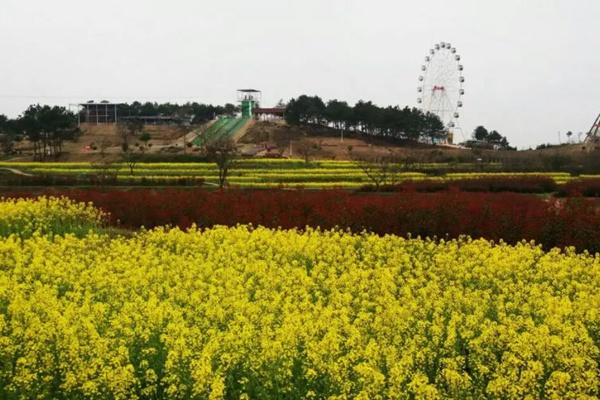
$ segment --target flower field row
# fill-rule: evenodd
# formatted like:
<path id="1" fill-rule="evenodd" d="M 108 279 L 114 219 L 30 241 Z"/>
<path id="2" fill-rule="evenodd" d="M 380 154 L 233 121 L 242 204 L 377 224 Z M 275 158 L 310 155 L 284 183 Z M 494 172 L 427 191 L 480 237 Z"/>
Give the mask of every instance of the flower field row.
<path id="1" fill-rule="evenodd" d="M 348 161 L 316 161 L 308 164 L 298 160 L 240 160 L 230 172 L 228 183 L 233 186 L 246 187 L 276 187 L 282 185 L 291 187 L 322 188 L 356 188 L 372 183 L 366 173 L 355 163 Z M 141 163 L 137 164 L 132 175 L 127 165 L 122 163 L 113 163 L 107 171 L 101 170 L 89 163 L 28 163 L 0 163 L 0 168 L 16 168 L 39 177 L 48 177 L 65 176 L 84 181 L 95 175 L 108 172 L 117 176 L 118 182 L 131 182 L 132 186 L 138 181 L 154 182 L 158 185 L 170 184 L 180 179 L 194 178 L 212 184 L 218 182 L 218 170 L 214 164 L 206 163 Z M 398 182 L 421 180 L 446 181 L 472 179 L 503 178 L 518 179 L 534 177 L 545 177 L 553 179 L 557 184 L 563 184 L 576 178 L 567 173 L 508 173 L 502 172 L 482 173 L 478 172 L 462 173 L 448 173 L 441 175 L 429 175 L 425 172 L 405 172 L 396 174 L 394 180 Z M 424 171 L 436 164 L 424 165 L 418 167 Z M 19 182 L 12 183 L 27 185 L 27 179 L 22 177 Z M 593 177 L 589 176 L 580 179 Z"/>
<path id="2" fill-rule="evenodd" d="M 0 204 L 0 237 L 6 237 L 14 234 L 23 237 L 29 237 L 35 233 L 46 234 L 62 234 L 66 232 L 81 236 L 86 234 L 91 230 L 96 230 L 104 226 L 108 220 L 107 215 L 88 203 L 77 203 L 67 198 L 45 197 L 39 197 L 36 202 L 25 199 L 1 199 Z"/>
<path id="3" fill-rule="evenodd" d="M 208 191 L 197 189 L 168 189 L 103 190 L 59 190 L 36 192 L 7 192 L 6 197 L 34 197 L 42 193 L 67 196 L 79 201 L 91 202 L 110 214 L 112 224 L 127 228 L 152 227 L 169 225 L 187 228 L 194 224 L 203 227 L 222 225 L 252 224 L 275 228 L 289 228 L 320 227 L 325 229 L 340 228 L 358 232 L 365 230 L 380 234 L 393 234 L 403 236 L 442 237 L 457 238 L 465 234 L 477 238 L 516 243 L 522 240 L 534 240 L 547 248 L 574 246 L 581 251 L 600 252 L 600 208 L 597 200 L 580 198 L 546 199 L 537 196 L 511 193 L 449 192 L 432 193 L 404 192 L 384 194 L 368 193 L 354 193 L 338 190 L 304 191 L 290 190 L 246 190 Z"/>
<path id="4" fill-rule="evenodd" d="M 140 232 L 129 238 L 90 233 L 82 237 L 34 235 L 24 239 L 13 235 L 0 240 L 0 398 L 8 400 L 30 398 L 83 399 L 401 399 L 492 398 L 515 399 L 595 399 L 600 393 L 600 257 L 555 250 L 548 252 L 525 242 L 513 246 L 469 239 L 437 241 L 309 229 L 303 232 L 239 226 L 186 231 L 162 229 Z"/>
<path id="5" fill-rule="evenodd" d="M 236 164 L 243 168 L 268 169 L 278 169 L 287 170 L 312 168 L 333 169 L 351 169 L 355 167 L 355 162 L 342 160 L 314 160 L 307 164 L 304 160 L 298 159 L 261 159 L 253 158 L 251 159 L 242 159 L 236 160 Z M 0 162 L 0 168 L 4 167 L 21 168 L 26 169 L 47 166 L 54 168 L 89 168 L 91 164 L 87 162 L 14 162 Z M 199 162 L 197 163 L 158 162 L 156 163 L 142 163 L 146 168 L 159 169 L 210 169 L 212 164 Z M 446 168 L 451 165 L 447 163 L 416 163 L 411 165 L 420 169 L 435 169 Z M 473 165 L 469 163 L 453 164 L 457 167 L 468 167 Z M 117 162 L 116 166 L 126 167 L 126 164 Z M 496 164 L 499 168 L 502 164 Z"/>

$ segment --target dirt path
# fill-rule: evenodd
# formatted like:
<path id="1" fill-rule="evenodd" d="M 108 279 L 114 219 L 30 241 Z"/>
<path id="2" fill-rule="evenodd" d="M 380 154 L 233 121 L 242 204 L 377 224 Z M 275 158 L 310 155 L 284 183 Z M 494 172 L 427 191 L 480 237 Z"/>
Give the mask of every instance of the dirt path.
<path id="1" fill-rule="evenodd" d="M 200 135 L 204 132 L 212 125 L 218 120 L 216 119 L 215 119 L 195 129 L 184 135 L 185 137 L 185 142 L 187 143 L 191 143 Z"/>
<path id="2" fill-rule="evenodd" d="M 0 167 L 0 171 L 7 171 L 12 173 L 16 175 L 31 177 L 34 175 L 12 168 L 2 167 L 1 169 Z"/>
<path id="3" fill-rule="evenodd" d="M 240 129 L 236 132 L 232 138 L 232 140 L 236 143 L 244 136 L 245 136 L 248 131 L 251 127 L 255 125 L 256 121 L 257 120 L 251 119 L 250 119 Z"/>

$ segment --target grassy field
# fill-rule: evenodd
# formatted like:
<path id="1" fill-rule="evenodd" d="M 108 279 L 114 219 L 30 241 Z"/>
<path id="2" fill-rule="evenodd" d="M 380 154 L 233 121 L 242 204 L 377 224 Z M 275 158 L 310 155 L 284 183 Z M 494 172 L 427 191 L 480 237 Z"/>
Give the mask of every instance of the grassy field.
<path id="1" fill-rule="evenodd" d="M 372 182 L 356 163 L 349 161 L 317 161 L 306 163 L 301 160 L 253 159 L 251 160 L 239 160 L 230 172 L 228 183 L 233 186 L 261 188 L 283 186 L 291 187 L 318 188 L 338 187 L 343 188 L 357 188 Z M 180 178 L 203 178 L 205 182 L 215 184 L 218 180 L 218 171 L 215 165 L 210 163 L 141 163 L 137 164 L 132 175 L 125 163 L 115 163 L 110 166 L 110 171 L 116 174 L 118 178 L 129 182 L 142 181 L 152 181 L 158 184 Z M 566 183 L 574 178 L 568 173 L 554 172 L 516 173 L 496 172 L 452 172 L 443 174 L 438 172 L 449 168 L 448 164 L 421 164 L 412 166 L 421 172 L 401 172 L 396 175 L 397 181 L 446 180 L 498 177 L 514 177 L 543 176 L 552 178 L 557 184 Z M 37 163 L 33 162 L 11 163 L 0 163 L 0 168 L 13 168 L 34 175 L 60 175 L 84 178 L 98 173 L 98 168 L 90 163 Z M 452 169 L 472 169 L 472 165 L 459 165 L 453 164 Z M 591 178 L 600 176 L 585 175 L 576 178 Z"/>

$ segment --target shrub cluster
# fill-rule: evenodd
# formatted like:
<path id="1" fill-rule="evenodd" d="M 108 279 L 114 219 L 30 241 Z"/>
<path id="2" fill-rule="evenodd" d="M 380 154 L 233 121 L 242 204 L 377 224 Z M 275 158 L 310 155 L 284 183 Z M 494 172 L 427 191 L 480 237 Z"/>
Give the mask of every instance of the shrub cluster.
<path id="1" fill-rule="evenodd" d="M 567 183 L 561 187 L 557 194 L 560 196 L 573 196 L 596 197 L 600 197 L 600 179 L 581 179 L 583 180 L 572 181 Z"/>
<path id="2" fill-rule="evenodd" d="M 428 193 L 457 190 L 468 192 L 490 192 L 494 193 L 503 192 L 526 193 L 552 193 L 556 191 L 558 187 L 554 179 L 546 176 L 526 176 L 522 177 L 486 177 L 474 179 L 440 180 L 416 180 L 406 181 L 399 184 L 382 186 L 377 189 L 372 185 L 363 186 L 359 191 L 366 192 L 382 191 L 383 192 L 421 192 Z"/>
<path id="3" fill-rule="evenodd" d="M 368 193 L 356 194 L 339 190 L 306 191 L 288 190 L 235 190 L 211 192 L 198 189 L 181 189 L 170 188 L 162 190 L 141 189 L 129 190 L 71 190 L 59 192 L 77 200 L 90 201 L 111 214 L 112 223 L 131 228 L 171 225 L 187 228 L 194 224 L 203 227 L 222 225 L 252 224 L 275 228 L 303 228 L 308 226 L 326 229 L 338 227 L 356 232 L 366 230 L 374 233 L 446 238 L 454 238 L 465 235 L 515 243 L 523 239 L 534 240 L 547 248 L 573 246 L 580 250 L 600 251 L 600 211 L 596 200 L 582 198 L 546 199 L 531 195 L 511 193 L 477 193 L 454 191 L 431 194 L 414 192 L 375 194 Z M 21 196 L 35 196 L 35 193 L 20 193 Z"/>

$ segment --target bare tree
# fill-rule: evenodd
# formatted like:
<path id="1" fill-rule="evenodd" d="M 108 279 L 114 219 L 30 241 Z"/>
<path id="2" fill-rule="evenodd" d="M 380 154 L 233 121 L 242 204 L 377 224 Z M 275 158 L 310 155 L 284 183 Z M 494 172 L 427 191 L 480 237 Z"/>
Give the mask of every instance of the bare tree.
<path id="1" fill-rule="evenodd" d="M 118 165 L 109 160 L 103 160 L 91 163 L 93 171 L 98 183 L 103 184 L 115 183 L 117 181 L 119 169 L 120 169 Z"/>
<path id="2" fill-rule="evenodd" d="M 221 139 L 205 145 L 204 151 L 208 160 L 215 163 L 219 171 L 219 187 L 222 188 L 225 186 L 230 169 L 233 167 L 238 156 L 238 151 L 234 142 L 229 139 Z"/>
<path id="3" fill-rule="evenodd" d="M 91 163 L 91 166 L 94 171 L 94 174 L 100 184 L 104 184 L 116 181 L 118 173 L 119 167 L 108 157 L 107 150 L 113 145 L 106 137 L 99 143 L 99 148 L 100 160 Z"/>
<path id="4" fill-rule="evenodd" d="M 322 148 L 322 141 L 317 142 L 311 141 L 307 138 L 303 138 L 298 142 L 296 144 L 296 148 L 297 152 L 301 155 L 305 162 L 305 163 L 309 163 L 311 158 L 313 158 Z"/>
<path id="5" fill-rule="evenodd" d="M 376 190 L 380 189 L 382 185 L 394 185 L 399 182 L 400 174 L 412 161 L 411 159 L 403 160 L 391 149 L 387 149 L 389 153 L 381 155 L 372 153 L 367 155 L 359 156 L 353 153 L 350 146 L 348 152 L 350 157 L 362 171 L 370 182 L 374 185 Z"/>
<path id="6" fill-rule="evenodd" d="M 121 146 L 125 152 L 128 150 L 130 143 L 130 137 L 137 137 L 142 130 L 144 126 L 143 122 L 134 119 L 124 121 L 117 125 L 117 133 L 121 140 Z"/>
<path id="7" fill-rule="evenodd" d="M 141 143 L 137 142 L 134 146 L 122 144 L 122 148 L 121 157 L 123 161 L 127 164 L 129 171 L 130 175 L 134 175 L 134 170 L 137 164 L 142 160 L 143 160 L 144 156 L 151 146 L 151 143 L 149 143 L 151 136 L 147 133 L 143 133 L 140 137 Z"/>
<path id="8" fill-rule="evenodd" d="M 283 129 L 275 134 L 273 135 L 269 132 L 265 131 L 261 132 L 263 137 L 267 137 L 271 142 L 271 136 L 276 148 L 278 153 L 281 158 L 285 152 L 285 151 L 289 150 L 293 139 L 293 135 L 288 126 L 288 129 Z"/>
<path id="9" fill-rule="evenodd" d="M 127 164 L 129 171 L 130 175 L 133 175 L 135 167 L 142 157 L 144 151 L 138 151 L 135 147 L 131 146 L 127 146 L 123 145 L 122 148 L 121 159 Z"/>
<path id="10" fill-rule="evenodd" d="M 112 146 L 112 142 L 109 139 L 105 138 L 103 139 L 102 139 L 99 145 L 99 153 L 101 157 L 102 161 L 103 160 L 106 158 L 107 154 L 107 150 Z"/>

